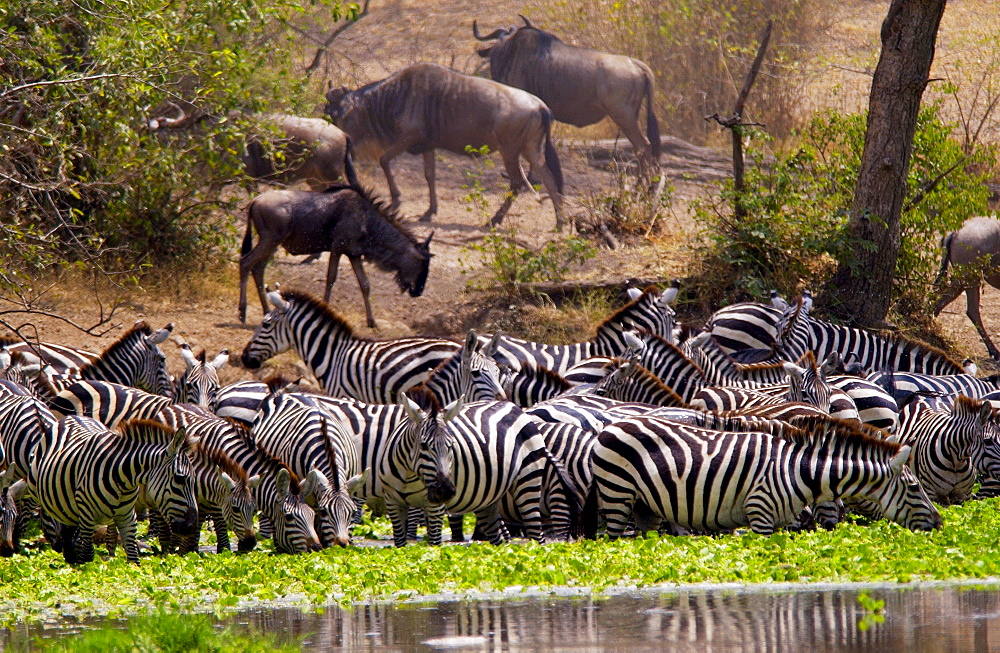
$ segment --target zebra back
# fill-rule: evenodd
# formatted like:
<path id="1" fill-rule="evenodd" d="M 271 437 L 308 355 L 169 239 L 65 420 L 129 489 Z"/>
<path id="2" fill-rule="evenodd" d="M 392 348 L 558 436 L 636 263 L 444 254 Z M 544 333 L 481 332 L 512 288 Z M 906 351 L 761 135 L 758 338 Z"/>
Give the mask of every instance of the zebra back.
<path id="1" fill-rule="evenodd" d="M 370 403 L 395 403 L 399 393 L 424 381 L 437 366 L 449 358 L 459 349 L 459 345 L 451 341 L 437 338 L 405 338 L 377 341 L 356 336 L 348 324 L 325 304 L 308 294 L 295 291 L 282 291 L 270 293 L 275 308 L 268 312 L 242 353 L 242 363 L 249 369 L 258 369 L 265 360 L 290 349 L 296 352 L 329 395 L 348 397 Z"/>
<path id="2" fill-rule="evenodd" d="M 54 415 L 59 418 L 69 415 L 83 415 L 96 419 L 110 428 L 114 428 L 123 421 L 133 419 L 154 419 L 165 408 L 171 404 L 171 398 L 149 393 L 139 389 L 115 383 L 91 380 L 76 382 L 56 394 L 49 402 Z"/>
<path id="3" fill-rule="evenodd" d="M 963 395 L 978 399 L 998 390 L 996 385 L 986 380 L 967 374 L 952 374 L 940 376 L 904 372 L 882 371 L 868 375 L 867 380 L 881 387 L 892 396 L 898 406 L 902 407 L 914 400 L 917 393 L 932 393 L 947 396 Z"/>
<path id="4" fill-rule="evenodd" d="M 648 370 L 638 363 L 619 359 L 612 359 L 611 365 L 614 369 L 595 385 L 593 392 L 598 395 L 624 402 L 634 402 L 657 406 L 664 406 L 682 408 L 690 408 L 689 404 L 683 401 L 680 396 L 664 384 Z"/>
<path id="5" fill-rule="evenodd" d="M 158 346 L 169 336 L 173 329 L 173 323 L 154 333 L 144 321 L 139 321 L 126 333 L 102 352 L 98 358 L 80 367 L 79 374 L 81 379 L 104 381 L 136 387 L 158 395 L 168 396 L 172 394 L 171 380 L 166 367 L 166 358 Z"/>
<path id="6" fill-rule="evenodd" d="M 46 448 L 46 443 L 51 441 L 57 429 L 57 420 L 44 403 L 32 396 L 0 394 L 0 452 L 0 461 L 5 461 L 7 468 L 7 475 L 11 482 L 21 478 L 28 478 L 32 458 L 37 447 Z"/>

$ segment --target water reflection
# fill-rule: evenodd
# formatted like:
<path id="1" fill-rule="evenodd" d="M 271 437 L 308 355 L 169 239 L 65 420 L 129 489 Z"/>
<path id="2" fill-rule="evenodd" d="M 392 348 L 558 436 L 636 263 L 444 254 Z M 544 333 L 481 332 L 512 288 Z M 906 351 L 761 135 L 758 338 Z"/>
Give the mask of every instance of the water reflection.
<path id="1" fill-rule="evenodd" d="M 1000 651 L 1000 590 L 941 588 L 867 590 L 872 597 L 885 601 L 885 623 L 873 623 L 865 632 L 857 626 L 866 614 L 855 590 L 760 592 L 721 590 L 696 590 L 666 593 L 640 592 L 605 598 L 541 598 L 358 606 L 349 611 L 332 609 L 321 615 L 290 609 L 263 609 L 237 615 L 227 622 L 240 629 L 265 631 L 319 650 L 428 650 L 435 648 L 510 651 L 546 649 L 559 651 L 664 650 L 710 653 L 724 651 Z M 65 635 L 65 631 L 21 627 L 0 637 L 0 641 L 17 649 L 26 638 Z"/>

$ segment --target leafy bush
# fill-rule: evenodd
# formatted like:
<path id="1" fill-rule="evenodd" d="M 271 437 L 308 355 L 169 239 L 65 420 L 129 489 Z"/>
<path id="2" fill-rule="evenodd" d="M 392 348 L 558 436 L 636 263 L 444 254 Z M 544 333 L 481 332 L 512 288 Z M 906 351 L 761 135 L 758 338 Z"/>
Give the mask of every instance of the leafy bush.
<path id="1" fill-rule="evenodd" d="M 646 188 L 644 183 L 624 166 L 614 167 L 615 179 L 610 192 L 604 189 L 580 198 L 581 203 L 586 210 L 588 216 L 582 220 L 578 218 L 578 227 L 592 229 L 602 222 L 614 233 L 623 235 L 645 237 L 664 229 L 664 219 L 672 206 L 673 187 L 665 183 L 661 192 L 657 194 Z"/>
<path id="2" fill-rule="evenodd" d="M 864 143 L 866 122 L 865 114 L 844 115 L 830 110 L 818 113 L 799 135 L 797 148 L 766 162 L 755 143 L 767 137 L 752 131 L 750 156 L 755 164 L 747 167 L 747 193 L 740 199 L 747 210 L 747 219 L 737 223 L 730 209 L 736 199 L 731 180 L 723 181 L 720 195 L 695 202 L 695 215 L 705 228 L 706 244 L 703 253 L 709 301 L 763 298 L 772 287 L 791 295 L 803 286 L 819 287 L 839 260 L 850 264 L 854 257 L 846 229 Z M 940 121 L 938 105 L 925 106 L 919 116 L 908 180 L 908 197 L 901 220 L 901 249 L 897 265 L 894 292 L 897 313 L 911 314 L 930 311 L 929 298 L 942 253 L 938 245 L 944 232 L 957 228 L 967 218 L 985 211 L 988 192 L 982 175 L 983 164 L 996 156 L 993 147 L 973 146 L 967 155 L 951 135 L 952 126 Z"/>
<path id="3" fill-rule="evenodd" d="M 482 263 L 487 274 L 483 285 L 490 287 L 496 286 L 508 293 L 517 293 L 521 285 L 542 281 L 558 282 L 562 280 L 572 265 L 581 265 L 596 254 L 588 240 L 573 237 L 563 240 L 553 240 L 538 249 L 533 249 L 517 241 L 515 228 L 507 229 L 494 229 L 485 236 L 482 243 L 471 245 L 469 249 L 482 254 Z"/>

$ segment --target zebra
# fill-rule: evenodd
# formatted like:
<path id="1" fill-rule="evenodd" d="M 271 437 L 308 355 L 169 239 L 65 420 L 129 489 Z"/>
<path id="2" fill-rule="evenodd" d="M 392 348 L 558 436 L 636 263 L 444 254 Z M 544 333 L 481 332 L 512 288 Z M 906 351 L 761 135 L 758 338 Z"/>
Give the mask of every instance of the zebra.
<path id="1" fill-rule="evenodd" d="M 456 353 L 461 346 L 451 341 L 435 338 L 403 338 L 385 341 L 375 341 L 355 336 L 345 321 L 330 310 L 327 305 L 305 293 L 284 290 L 271 292 L 267 295 L 274 308 L 263 317 L 261 324 L 243 351 L 241 359 L 246 369 L 258 369 L 266 359 L 293 348 L 320 383 L 324 391 L 331 396 L 345 396 L 369 403 L 395 403 L 399 393 L 425 380 L 433 369 Z"/>
<path id="2" fill-rule="evenodd" d="M 197 550 L 201 526 L 207 518 L 211 518 L 216 536 L 216 553 L 230 550 L 229 530 L 238 535 L 237 551 L 244 553 L 253 550 L 257 543 L 253 522 L 257 509 L 251 492 L 261 481 L 261 475 L 248 476 L 243 468 L 221 451 L 207 451 L 199 444 L 190 452 L 199 520 L 195 533 L 183 537 L 171 532 L 169 527 L 156 510 L 150 512 L 150 531 L 157 534 L 163 551 L 177 549 L 181 555 Z"/>
<path id="3" fill-rule="evenodd" d="M 527 366 L 515 371 L 503 365 L 500 379 L 504 394 L 496 394 L 488 397 L 485 393 L 479 395 L 479 400 L 501 400 L 505 398 L 523 408 L 528 408 L 536 404 L 556 397 L 570 390 L 574 386 L 566 378 L 546 368 Z"/>
<path id="4" fill-rule="evenodd" d="M 186 370 L 178 380 L 174 389 L 173 398 L 176 403 L 189 403 L 214 411 L 216 399 L 220 386 L 218 372 L 229 360 L 229 349 L 223 349 L 210 364 L 206 362 L 206 354 L 203 349 L 196 357 L 185 342 L 180 348 L 186 364 Z"/>
<path id="5" fill-rule="evenodd" d="M 481 343 L 474 330 L 469 330 L 463 346 L 458 352 L 435 368 L 423 385 L 436 396 L 438 402 L 442 404 L 451 403 L 460 396 L 464 395 L 468 401 L 491 400 L 505 400 L 506 396 L 501 368 L 493 358 L 497 350 L 502 334 L 498 331 L 486 345 Z"/>
<path id="6" fill-rule="evenodd" d="M 675 338 L 675 314 L 666 297 L 653 285 L 643 291 L 632 289 L 629 294 L 632 301 L 607 319 L 598 327 L 596 336 L 592 340 L 566 345 L 553 345 L 528 341 L 504 336 L 501 340 L 499 349 L 495 355 L 496 360 L 516 372 L 523 367 L 543 367 L 562 375 L 582 360 L 595 356 L 620 356 L 629 348 L 622 335 L 627 327 L 645 329 L 668 340 Z"/>
<path id="7" fill-rule="evenodd" d="M 121 536 L 128 562 L 139 563 L 135 514 L 133 507 L 141 485 L 151 504 L 168 520 L 173 531 L 183 535 L 194 532 L 198 519 L 188 452 L 193 443 L 183 428 L 175 430 L 162 424 L 146 420 L 127 421 L 112 431 L 91 417 L 69 416 L 59 422 L 58 431 L 52 446 L 39 446 L 35 453 L 29 483 L 43 511 L 63 526 L 63 558 L 70 564 L 89 562 L 94 557 L 93 535 L 98 526 L 113 523 Z"/>
<path id="8" fill-rule="evenodd" d="M 818 359 L 824 359 L 836 351 L 843 356 L 853 352 L 862 368 L 869 371 L 888 369 L 939 375 L 964 373 L 962 366 L 940 350 L 925 344 L 909 340 L 897 334 L 884 334 L 820 321 L 794 309 L 785 315 L 771 307 L 753 303 L 743 303 L 721 309 L 711 316 L 705 327 L 726 353 L 748 349 L 771 349 L 777 345 L 786 359 L 795 359 L 811 349 Z"/>
<path id="9" fill-rule="evenodd" d="M 996 383 L 967 374 L 956 374 L 940 376 L 902 372 L 882 371 L 868 375 L 867 380 L 876 384 L 892 395 L 898 406 L 902 407 L 915 400 L 918 395 L 927 393 L 950 397 L 961 395 L 978 399 L 998 390 Z"/>
<path id="10" fill-rule="evenodd" d="M 220 417 L 234 420 L 248 427 L 252 425 L 263 402 L 273 391 L 267 382 L 257 381 L 238 381 L 221 388 L 216 398 L 216 404 L 213 412 Z"/>
<path id="11" fill-rule="evenodd" d="M 149 393 L 134 387 L 102 381 L 78 381 L 63 389 L 48 401 L 54 415 L 59 418 L 69 415 L 84 415 L 97 419 L 111 429 L 125 419 L 156 419 L 161 412 L 174 402 L 170 397 Z"/>
<path id="12" fill-rule="evenodd" d="M 635 502 L 640 499 L 655 516 L 687 529 L 717 531 L 749 526 L 754 532 L 767 535 L 796 519 L 807 505 L 853 496 L 870 497 L 880 505 L 887 517 L 913 530 L 939 529 L 942 519 L 907 464 L 911 454 L 911 447 L 875 438 L 849 422 L 813 417 L 795 419 L 796 427 L 772 421 L 767 431 L 733 432 L 703 429 L 647 417 L 634 417 L 610 425 L 601 432 L 593 452 L 594 483 L 585 508 L 585 535 L 595 537 L 598 514 L 606 516 L 608 534 L 614 538 L 623 532 Z"/>
<path id="13" fill-rule="evenodd" d="M 100 354 L 81 349 L 53 343 L 29 342 L 18 338 L 0 337 L 0 349 L 11 357 L 11 364 L 16 365 L 21 364 L 43 366 L 50 366 L 56 373 L 64 374 L 73 369 L 77 370 L 99 358 Z"/>
<path id="14" fill-rule="evenodd" d="M 978 471 L 992 478 L 1000 478 L 1000 460 L 985 456 L 986 437 L 997 438 L 998 428 L 990 403 L 959 395 L 947 413 L 932 409 L 918 402 L 907 406 L 901 412 L 900 426 L 893 438 L 913 449 L 910 465 L 929 495 L 936 501 L 943 504 L 961 503 L 970 497 Z"/>
<path id="15" fill-rule="evenodd" d="M 335 545 L 346 546 L 350 543 L 350 523 L 356 509 L 352 496 L 365 482 L 370 470 L 358 470 L 360 459 L 353 434 L 340 417 L 324 410 L 320 404 L 305 394 L 276 394 L 265 400 L 251 429 L 252 436 L 258 447 L 285 464 L 294 472 L 304 477 L 313 474 L 317 481 L 312 492 L 303 494 L 309 504 L 314 507 L 322 543 L 327 546 Z"/>
<path id="16" fill-rule="evenodd" d="M 393 529 L 395 546 L 406 545 L 407 506 L 412 505 L 423 508 L 428 519 L 428 539 L 434 546 L 441 543 L 440 519 L 446 511 L 456 514 L 474 513 L 486 539 L 496 545 L 503 541 L 500 505 L 508 492 L 512 495 L 514 518 L 523 524 L 528 537 L 544 543 L 543 510 L 548 509 L 550 526 L 562 538 L 568 537 L 576 507 L 571 485 L 560 465 L 554 470 L 562 486 L 559 493 L 545 496 L 544 478 L 550 466 L 556 465 L 532 419 L 511 402 L 480 402 L 464 405 L 461 397 L 441 410 L 431 394 L 418 392 L 419 404 L 404 394 L 400 403 L 410 419 L 394 432 L 378 468 Z"/>
<path id="17" fill-rule="evenodd" d="M 827 376 L 827 381 L 835 388 L 846 393 L 854 403 L 861 422 L 888 432 L 894 432 L 898 426 L 898 406 L 893 396 L 876 384 L 864 379 L 847 375 Z"/>
<path id="18" fill-rule="evenodd" d="M 6 473 L 0 473 L 0 557 L 11 557 L 20 549 L 15 529 L 18 515 L 18 501 L 26 488 L 26 483 L 23 479 L 12 482 L 12 474 L 9 478 Z"/>

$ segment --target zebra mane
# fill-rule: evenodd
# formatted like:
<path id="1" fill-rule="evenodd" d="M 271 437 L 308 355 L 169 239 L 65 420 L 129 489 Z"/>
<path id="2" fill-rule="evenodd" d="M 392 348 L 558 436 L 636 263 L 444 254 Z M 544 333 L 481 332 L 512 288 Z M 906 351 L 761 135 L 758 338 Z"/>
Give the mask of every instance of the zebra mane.
<path id="1" fill-rule="evenodd" d="M 980 410 L 984 404 L 984 400 L 977 399 L 961 394 L 955 396 L 954 405 L 956 409 L 960 409 L 969 414 L 973 414 Z"/>
<path id="2" fill-rule="evenodd" d="M 922 350 L 942 359 L 947 363 L 953 367 L 950 373 L 959 374 L 965 373 L 962 365 L 943 350 L 932 345 L 916 340 L 907 337 L 898 333 L 888 332 L 878 334 L 891 343 L 898 343 L 904 356 L 915 350 Z"/>
<path id="3" fill-rule="evenodd" d="M 212 464 L 217 466 L 238 484 L 245 484 L 248 480 L 248 475 L 244 467 L 233 459 L 221 449 L 201 447 L 200 443 L 195 446 L 195 451 L 203 456 Z"/>
<path id="4" fill-rule="evenodd" d="M 144 321 L 138 321 L 130 330 L 125 333 L 116 341 L 103 350 L 99 358 L 80 367 L 80 375 L 94 366 L 100 361 L 107 360 L 111 354 L 130 345 L 133 340 L 140 336 L 148 336 L 152 334 L 152 328 Z"/>
<path id="5" fill-rule="evenodd" d="M 340 472 L 335 450 L 329 432 L 329 417 L 325 415 L 320 410 L 321 418 L 324 451 L 325 451 L 334 478 L 328 479 L 331 484 L 337 489 L 340 490 Z"/>
<path id="6" fill-rule="evenodd" d="M 686 354 L 677 346 L 669 342 L 663 337 L 644 328 L 641 328 L 637 330 L 646 338 L 657 346 L 670 350 L 673 355 L 685 360 L 697 371 L 700 376 L 705 377 L 705 371 L 699 364 Z M 651 349 L 647 341 L 647 352 Z M 712 346 L 718 347 L 713 342 Z M 734 360 L 732 365 L 737 365 Z M 741 369 L 747 367 L 741 365 Z M 721 349 L 717 350 L 724 354 Z"/>
<path id="7" fill-rule="evenodd" d="M 792 442 L 811 442 L 815 444 L 832 441 L 845 444 L 852 447 L 884 452 L 891 456 L 899 452 L 902 444 L 885 439 L 885 432 L 875 427 L 866 424 L 824 416 L 797 416 L 788 420 L 793 428 L 786 428 L 781 437 Z"/>
<path id="8" fill-rule="evenodd" d="M 407 397 L 417 405 L 422 410 L 432 415 L 440 411 L 441 407 L 439 400 L 424 384 L 411 387 L 405 391 Z"/>
<path id="9" fill-rule="evenodd" d="M 746 415 L 731 411 L 725 411 L 720 413 L 712 412 L 704 412 L 698 419 L 697 425 L 703 428 L 721 431 L 738 432 L 761 432 L 781 436 L 789 426 L 781 421 L 758 416 Z"/>
<path id="10" fill-rule="evenodd" d="M 226 420 L 232 427 L 244 446 L 248 447 L 252 452 L 265 462 L 278 469 L 284 469 L 288 472 L 290 481 L 289 491 L 294 494 L 300 494 L 299 484 L 299 480 L 296 474 L 282 461 L 272 456 L 267 452 L 257 446 L 249 427 L 233 418 L 227 417 Z"/>
<path id="11" fill-rule="evenodd" d="M 169 444 L 178 429 L 169 426 L 161 422 L 147 419 L 132 419 L 121 422 L 113 429 L 108 430 L 126 440 L 163 442 Z M 182 448 L 191 452 L 197 445 L 198 439 L 187 430 Z"/>
<path id="12" fill-rule="evenodd" d="M 597 327 L 597 331 L 606 326 L 612 326 L 620 324 L 623 317 L 636 305 L 651 295 L 660 295 L 661 291 L 656 285 L 649 285 L 643 291 L 641 296 L 635 300 L 631 301 L 607 318 L 602 321 Z"/>
<path id="13" fill-rule="evenodd" d="M 630 363 L 631 367 L 625 380 L 638 384 L 641 387 L 651 387 L 656 391 L 663 394 L 666 401 L 663 406 L 686 408 L 690 408 L 689 404 L 682 399 L 677 393 L 654 374 L 637 362 L 621 358 L 613 358 L 603 367 L 612 368 L 610 373 L 597 383 L 595 390 L 599 392 L 603 384 L 610 383 L 613 375 L 619 372 L 623 365 Z"/>
<path id="14" fill-rule="evenodd" d="M 809 349 L 794 363 L 800 367 L 811 368 L 817 368 L 818 366 L 814 351 Z"/>
<path id="15" fill-rule="evenodd" d="M 305 306 L 305 308 L 311 312 L 319 314 L 337 327 L 343 330 L 348 336 L 358 340 L 371 342 L 373 339 L 356 335 L 353 329 L 346 321 L 346 320 L 333 311 L 328 305 L 309 293 L 302 291 L 290 289 L 281 289 L 281 297 L 288 302 L 292 302 L 296 301 Z"/>
<path id="16" fill-rule="evenodd" d="M 556 388 L 558 388 L 560 393 L 568 391 L 574 386 L 560 374 L 548 368 L 540 366 L 531 366 L 529 367 L 522 367 L 515 376 L 522 376 L 528 379 L 539 379 L 537 378 L 547 379 L 553 383 Z"/>

